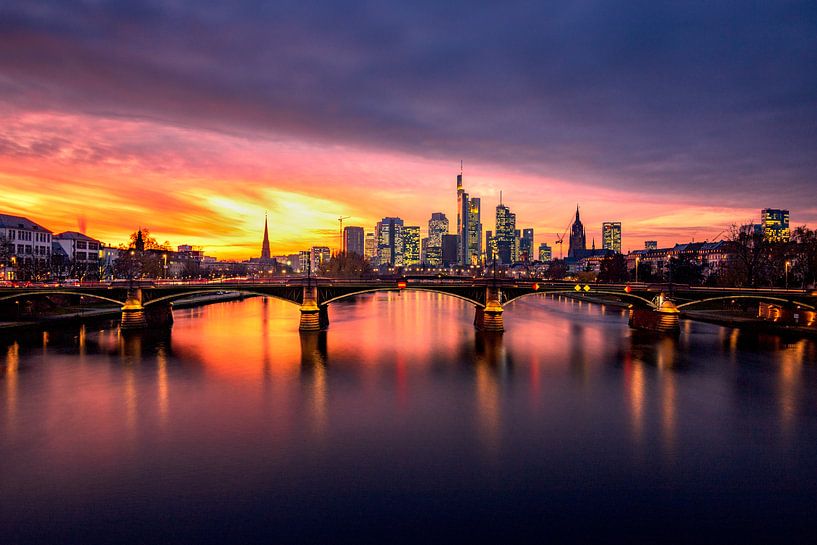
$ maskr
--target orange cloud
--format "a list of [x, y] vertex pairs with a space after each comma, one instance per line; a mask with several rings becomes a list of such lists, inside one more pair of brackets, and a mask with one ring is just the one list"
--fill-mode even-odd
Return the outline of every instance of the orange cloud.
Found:
[[[453, 228], [456, 220], [455, 178], [459, 159], [450, 161], [265, 135], [231, 134], [172, 126], [153, 121], [96, 117], [49, 112], [3, 111], [0, 132], [0, 208], [3, 212], [24, 215], [56, 231], [76, 229], [81, 221], [87, 222], [88, 234], [114, 245], [125, 242], [138, 225], [147, 225], [160, 241], [204, 246], [209, 255], [242, 259], [259, 254], [264, 213], [269, 213], [273, 253], [289, 253], [317, 244], [338, 246], [338, 215], [351, 216], [345, 225], [364, 225], [369, 231], [382, 216], [398, 216], [425, 229], [431, 212], [446, 212]], [[548, 179], [486, 163], [468, 163], [465, 170], [465, 189], [482, 200], [484, 229], [492, 229], [494, 208], [504, 190], [504, 200], [517, 214], [518, 228], [535, 227], [538, 242], [554, 243], [555, 235], [565, 230], [579, 202], [589, 241], [594, 238], [600, 247], [601, 221], [622, 220], [624, 248], [641, 248], [645, 239], [658, 239], [661, 244], [711, 238], [732, 222], [757, 218], [758, 210], [731, 209], [693, 202], [666, 201], [659, 193], [632, 193], [565, 180]]]

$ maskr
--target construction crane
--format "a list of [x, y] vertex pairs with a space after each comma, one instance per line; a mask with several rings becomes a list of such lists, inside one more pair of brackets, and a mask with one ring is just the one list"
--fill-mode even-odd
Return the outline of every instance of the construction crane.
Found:
[[339, 218], [338, 216], [339, 226], [339, 250], [338, 254], [339, 254], [344, 251], [343, 244], [343, 220], [348, 219], [351, 217], [349, 216], [340, 216]]
[[563, 259], [563, 251], [564, 239], [570, 229], [572, 223], [572, 219], [570, 220], [564, 231], [561, 235], [558, 233], [555, 234], [556, 238], [555, 244], [559, 245], [560, 252], [559, 255], [560, 260]]

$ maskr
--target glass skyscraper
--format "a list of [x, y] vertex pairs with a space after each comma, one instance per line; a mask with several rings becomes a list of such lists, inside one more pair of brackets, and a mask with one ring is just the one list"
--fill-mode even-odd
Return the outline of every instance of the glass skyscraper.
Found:
[[507, 206], [500, 204], [496, 208], [496, 225], [494, 237], [496, 248], [497, 257], [501, 264], [512, 264], [514, 255], [516, 254], [516, 217]]
[[402, 254], [403, 258], [402, 262], [403, 266], [410, 266], [419, 265], [420, 261], [420, 226], [406, 226], [402, 228], [402, 241], [403, 249]]
[[622, 231], [620, 222], [603, 222], [602, 230], [603, 242], [603, 249], [621, 253], [621, 237]]
[[449, 228], [449, 221], [443, 212], [434, 212], [428, 223], [428, 238], [425, 261], [429, 266], [440, 266], [442, 263], [442, 239], [443, 235], [448, 234]]
[[761, 210], [761, 224], [764, 238], [774, 242], [788, 242], [790, 239], [789, 214], [789, 210], [777, 209], [770, 209], [769, 208]]

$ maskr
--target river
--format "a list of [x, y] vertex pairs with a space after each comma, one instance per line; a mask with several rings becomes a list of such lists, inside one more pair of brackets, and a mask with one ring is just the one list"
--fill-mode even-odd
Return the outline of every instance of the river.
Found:
[[108, 321], [0, 337], [0, 543], [472, 543], [640, 541], [671, 542], [805, 541], [817, 531], [817, 352], [814, 341], [758, 336], [704, 323], [684, 322], [678, 339], [633, 332], [620, 308], [530, 296], [507, 306], [503, 335], [479, 335], [473, 330], [473, 308], [459, 299], [431, 293], [383, 293], [331, 305], [328, 332], [299, 335], [297, 307], [278, 300], [257, 298], [176, 311], [172, 333], [124, 334]]

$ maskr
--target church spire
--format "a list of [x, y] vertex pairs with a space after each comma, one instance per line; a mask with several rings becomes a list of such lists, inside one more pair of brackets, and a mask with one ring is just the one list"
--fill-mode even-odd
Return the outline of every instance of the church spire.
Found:
[[261, 256], [261, 260], [270, 260], [271, 256], [270, 253], [270, 249], [268, 231], [267, 214], [265, 211], [265, 219], [263, 240], [262, 247]]

